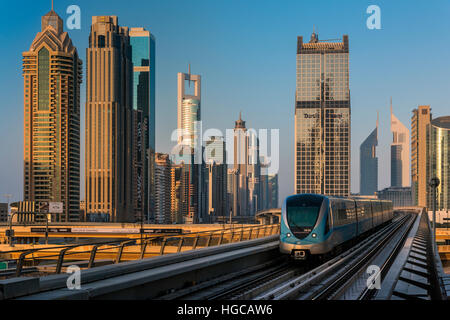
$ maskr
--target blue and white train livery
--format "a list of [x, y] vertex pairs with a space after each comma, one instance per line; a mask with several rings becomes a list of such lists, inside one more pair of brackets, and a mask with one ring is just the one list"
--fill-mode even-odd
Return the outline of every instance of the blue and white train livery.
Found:
[[283, 204], [282, 209], [280, 237], [280, 253], [291, 255], [296, 260], [305, 260], [312, 256], [322, 256], [333, 252], [347, 243], [371, 231], [375, 228], [393, 219], [393, 206], [391, 201], [386, 201], [373, 199], [336, 197], [313, 194], [300, 194], [287, 197]]

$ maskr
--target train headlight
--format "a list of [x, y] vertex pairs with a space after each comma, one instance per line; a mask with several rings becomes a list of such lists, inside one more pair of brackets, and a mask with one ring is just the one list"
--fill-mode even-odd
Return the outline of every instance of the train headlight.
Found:
[[291, 237], [291, 234], [289, 233], [286, 234], [287, 237]]
[[317, 234], [316, 233], [312, 233], [312, 237], [315, 238], [317, 237]]

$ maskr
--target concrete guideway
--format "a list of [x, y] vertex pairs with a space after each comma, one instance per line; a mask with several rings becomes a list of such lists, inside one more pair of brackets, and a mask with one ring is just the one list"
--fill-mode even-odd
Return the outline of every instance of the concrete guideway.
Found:
[[[172, 290], [179, 289], [188, 283], [199, 282], [215, 277], [219, 274], [223, 274], [224, 270], [230, 272], [262, 263], [273, 259], [278, 256], [278, 236], [272, 236], [264, 238], [252, 240], [176, 254], [135, 261], [128, 262], [81, 271], [81, 290], [70, 290], [66, 288], [66, 282], [69, 275], [56, 275], [32, 279], [22, 278], [7, 279], [2, 288], [8, 288], [7, 295], [3, 294], [3, 298], [35, 299], [40, 300], [67, 299], [150, 299]], [[18, 289], [26, 283], [32, 288], [24, 295], [23, 291]], [[17, 288], [18, 295], [14, 294], [13, 287]], [[2, 281], [0, 281], [0, 290], [2, 287]]]

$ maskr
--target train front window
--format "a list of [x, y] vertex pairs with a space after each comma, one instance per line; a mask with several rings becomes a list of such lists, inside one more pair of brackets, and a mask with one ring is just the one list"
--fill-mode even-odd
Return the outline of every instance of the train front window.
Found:
[[303, 196], [293, 197], [287, 200], [286, 206], [287, 212], [287, 220], [289, 227], [294, 234], [295, 235], [300, 238], [306, 237], [312, 230], [316, 223], [323, 200], [323, 197], [319, 196], [311, 195], [301, 195]]

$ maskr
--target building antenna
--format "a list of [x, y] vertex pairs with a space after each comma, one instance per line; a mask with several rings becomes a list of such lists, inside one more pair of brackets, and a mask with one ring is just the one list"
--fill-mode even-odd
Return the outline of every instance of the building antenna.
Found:
[[188, 83], [190, 88], [191, 76], [191, 71], [190, 62], [188, 65], [188, 73], [189, 77], [188, 75], [189, 79], [189, 82]]
[[378, 141], [378, 136], [379, 132], [378, 134], [379, 129], [378, 131], [379, 127], [379, 112], [377, 109], [377, 119], [376, 123], [377, 135], [377, 139]]
[[54, 0], [52, 0], [52, 7], [51, 8], [53, 12], [54, 6]]
[[391, 111], [393, 111], [392, 106], [392, 95], [390, 98], [390, 108], [391, 116], [393, 112]]

